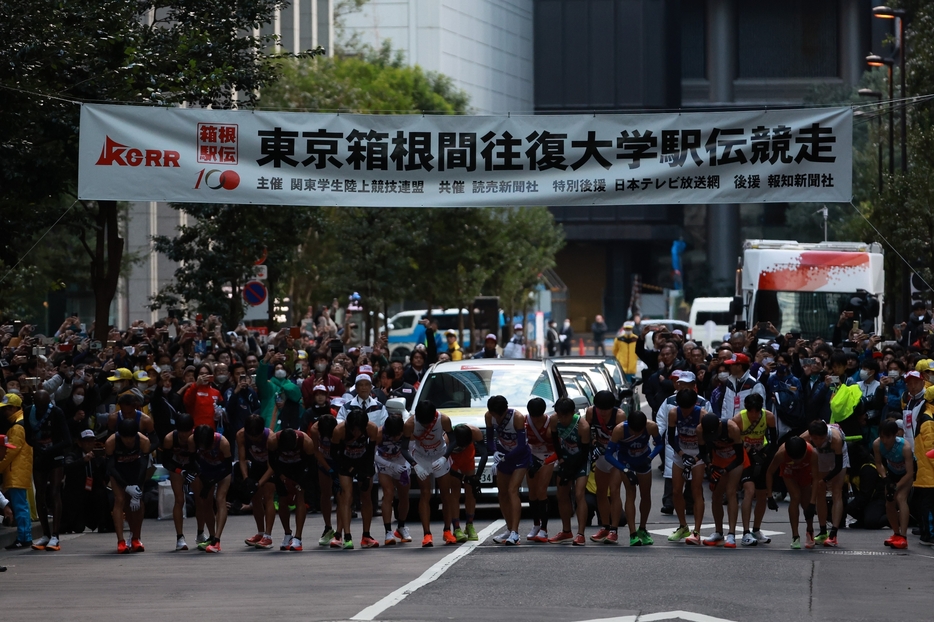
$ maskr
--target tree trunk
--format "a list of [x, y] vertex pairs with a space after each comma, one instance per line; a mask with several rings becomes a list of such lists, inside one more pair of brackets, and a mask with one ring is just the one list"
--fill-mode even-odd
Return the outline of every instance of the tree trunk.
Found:
[[471, 304], [469, 312], [469, 333], [471, 337], [471, 345], [470, 352], [473, 353], [478, 351], [478, 344], [483, 344], [485, 347], [485, 341], [482, 341], [477, 333], [475, 315], [475, 305]]
[[268, 328], [271, 335], [277, 327], [277, 324], [275, 318], [275, 311], [274, 296], [273, 294], [275, 282], [271, 277], [271, 274], [267, 274], [267, 279], [265, 284], [267, 291], [267, 316]]
[[95, 297], [95, 325], [94, 338], [105, 343], [109, 332], [109, 317], [110, 307], [116, 293], [124, 248], [124, 240], [120, 237], [117, 205], [117, 201], [99, 201], [96, 218], [97, 232], [94, 259], [91, 265], [91, 282]]

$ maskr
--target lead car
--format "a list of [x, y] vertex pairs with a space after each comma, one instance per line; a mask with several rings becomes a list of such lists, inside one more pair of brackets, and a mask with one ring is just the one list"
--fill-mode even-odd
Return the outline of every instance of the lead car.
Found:
[[[554, 413], [553, 406], [558, 398], [567, 396], [566, 387], [554, 363], [550, 360], [484, 359], [439, 363], [430, 368], [419, 387], [414, 404], [430, 400], [440, 412], [450, 417], [453, 426], [464, 423], [475, 426], [485, 433], [485, 416], [487, 400], [494, 395], [504, 395], [512, 408], [526, 415], [526, 404], [534, 397], [541, 397], [546, 403], [546, 413]], [[491, 459], [481, 475], [481, 490], [480, 503], [496, 503], [497, 491], [494, 485]], [[387, 407], [391, 410], [404, 408], [404, 400], [388, 400]], [[575, 403], [582, 413], [588, 405], [586, 398], [576, 398]], [[524, 482], [519, 494], [527, 495], [527, 488]], [[418, 488], [412, 485], [412, 495], [417, 496]], [[555, 495], [554, 487], [549, 487], [549, 495]]]

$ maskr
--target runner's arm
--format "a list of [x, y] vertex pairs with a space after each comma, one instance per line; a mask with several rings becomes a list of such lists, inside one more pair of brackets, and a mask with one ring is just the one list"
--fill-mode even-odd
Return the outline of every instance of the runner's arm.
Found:
[[839, 452], [835, 451], [834, 456], [834, 467], [823, 479], [824, 483], [829, 483], [831, 481], [842, 471], [843, 467], [843, 460], [842, 447]]
[[505, 455], [504, 460], [508, 460], [512, 457], [519, 455], [528, 449], [527, 437], [525, 427], [523, 426], [516, 430], [516, 447], [514, 448]]
[[618, 459], [617, 454], [620, 448], [619, 443], [611, 440], [608, 444], [604, 458], [613, 466], [619, 470], [622, 471], [628, 470], [629, 466]]
[[650, 462], [661, 452], [664, 447], [663, 439], [656, 426], [654, 434], [652, 434], [652, 439], [654, 443], [654, 446], [648, 457], [648, 461]]
[[480, 456], [480, 461], [476, 473], [479, 477], [483, 473], [489, 457], [489, 453], [485, 444], [481, 442], [474, 442], [476, 453]]
[[416, 462], [412, 456], [409, 448], [410, 438], [407, 436], [403, 436], [401, 440], [400, 452], [404, 459], [408, 462], [410, 466], [414, 467], [416, 464]]

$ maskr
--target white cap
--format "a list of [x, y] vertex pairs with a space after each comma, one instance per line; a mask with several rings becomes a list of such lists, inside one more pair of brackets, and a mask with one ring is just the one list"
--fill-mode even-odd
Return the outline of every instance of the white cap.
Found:
[[520, 323], [516, 323], [514, 326], [514, 330], [523, 330], [523, 325]]
[[670, 334], [683, 336], [685, 334], [679, 329], [675, 329], [670, 332], [672, 333]]
[[677, 382], [686, 383], [692, 383], [696, 382], [696, 377], [694, 373], [690, 371], [681, 371], [677, 378]]
[[624, 322], [623, 327], [625, 329], [630, 329], [634, 328], [635, 325], [633, 321], [628, 321]]
[[370, 376], [365, 374], [359, 374], [355, 379], [355, 385], [361, 382], [361, 381], [365, 381], [372, 384], [372, 380]]
[[93, 430], [87, 429], [86, 429], [81, 432], [80, 437], [82, 439], [91, 438], [91, 439], [95, 438], [95, 434]]

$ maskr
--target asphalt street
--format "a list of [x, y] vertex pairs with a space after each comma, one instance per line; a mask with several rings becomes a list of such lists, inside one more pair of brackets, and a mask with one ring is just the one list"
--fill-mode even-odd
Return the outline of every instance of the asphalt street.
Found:
[[[254, 533], [251, 517], [239, 516], [230, 518], [219, 556], [193, 551], [175, 553], [172, 521], [146, 520], [143, 530], [144, 554], [116, 555], [114, 534], [65, 535], [60, 552], [0, 552], [0, 563], [10, 568], [0, 576], [4, 617], [20, 621], [49, 619], [52, 610], [68, 620], [182, 619], [194, 615], [211, 620], [271, 619], [348, 620], [365, 612], [364, 619], [391, 620], [636, 620], [694, 619], [705, 622], [720, 620], [863, 620], [928, 618], [934, 581], [934, 551], [918, 546], [914, 537], [908, 550], [896, 552], [881, 546], [889, 531], [840, 531], [840, 548], [791, 551], [784, 503], [779, 513], [769, 512], [762, 528], [774, 533], [771, 545], [729, 550], [666, 543], [665, 534], [676, 526], [676, 520], [654, 511], [648, 528], [655, 533], [655, 546], [636, 548], [589, 543], [584, 547], [525, 544], [509, 548], [486, 541], [461, 551], [459, 559], [449, 558], [462, 546], [420, 548], [421, 527], [412, 524], [413, 543], [389, 548], [343, 551], [315, 546], [323, 525], [320, 514], [309, 516], [303, 553], [248, 549], [241, 541]], [[494, 512], [486, 512], [479, 530], [500, 517]], [[657, 473], [654, 498], [659, 499], [662, 481]], [[189, 540], [194, 540], [194, 520], [188, 519]], [[282, 532], [278, 524], [272, 537], [278, 546]], [[383, 599], [405, 586], [403, 598], [397, 593], [388, 603]], [[359, 520], [354, 520], [354, 537], [360, 540]], [[428, 570], [433, 582], [418, 581]], [[437, 540], [442, 527], [433, 526]], [[523, 534], [531, 521], [523, 520]]]

